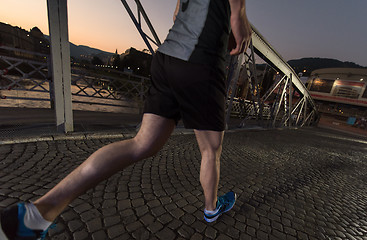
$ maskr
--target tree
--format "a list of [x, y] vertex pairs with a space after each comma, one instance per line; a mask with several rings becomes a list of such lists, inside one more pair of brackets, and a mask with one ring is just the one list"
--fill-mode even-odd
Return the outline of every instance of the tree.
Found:
[[103, 65], [104, 64], [103, 61], [98, 57], [96, 56], [95, 55], [91, 61], [92, 64], [95, 65]]
[[112, 66], [115, 67], [119, 67], [120, 65], [120, 56], [117, 51], [117, 48], [116, 51], [112, 58], [113, 58]]
[[133, 48], [130, 48], [126, 53], [121, 61], [120, 68], [121, 69], [130, 68], [133, 72], [133, 73], [138, 75], [148, 77], [150, 73], [150, 65], [152, 57], [152, 55], [137, 50]]
[[35, 37], [40, 38], [44, 38], [44, 34], [42, 32], [39, 28], [35, 26], [36, 27], [34, 27], [30, 30], [30, 34]]

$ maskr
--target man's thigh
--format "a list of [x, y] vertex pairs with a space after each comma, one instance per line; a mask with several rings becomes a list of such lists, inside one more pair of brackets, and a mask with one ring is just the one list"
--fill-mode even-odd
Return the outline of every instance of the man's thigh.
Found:
[[138, 145], [149, 152], [156, 152], [160, 150], [168, 139], [173, 131], [176, 125], [175, 121], [172, 119], [170, 119], [154, 114], [145, 113], [143, 116], [142, 124], [135, 138]]

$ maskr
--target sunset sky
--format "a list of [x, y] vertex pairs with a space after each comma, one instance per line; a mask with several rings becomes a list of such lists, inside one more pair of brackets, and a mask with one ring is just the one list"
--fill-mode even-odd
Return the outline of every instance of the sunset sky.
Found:
[[[305, 1], [295, 0], [247, 0], [247, 9], [248, 17], [251, 22], [268, 41], [286, 60], [297, 59], [305, 57], [322, 57], [354, 62], [363, 66], [367, 66], [367, 0], [361, 0], [309, 0]], [[113, 53], [117, 49], [120, 54], [130, 47], [134, 47], [141, 50], [146, 47], [122, 4], [120, 0], [73, 0], [68, 2], [69, 32], [69, 40], [73, 43], [79, 45], [85, 45]], [[35, 26], [39, 27], [43, 33], [48, 34], [48, 24], [46, 0], [0, 0], [0, 21], [28, 30]], [[173, 22], [172, 16], [177, 0], [140, 0], [146, 11], [161, 40], [165, 38]], [[135, 6], [134, 1], [130, 0], [131, 6]]]

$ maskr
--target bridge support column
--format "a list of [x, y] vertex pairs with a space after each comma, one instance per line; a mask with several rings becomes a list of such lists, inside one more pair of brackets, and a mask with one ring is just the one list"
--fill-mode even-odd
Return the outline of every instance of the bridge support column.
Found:
[[73, 131], [73, 118], [72, 111], [71, 88], [70, 50], [68, 38], [68, 30], [67, 7], [67, 0], [47, 0], [48, 14], [49, 27], [51, 46], [52, 70], [52, 77], [54, 89], [56, 122], [57, 130], [65, 133]]

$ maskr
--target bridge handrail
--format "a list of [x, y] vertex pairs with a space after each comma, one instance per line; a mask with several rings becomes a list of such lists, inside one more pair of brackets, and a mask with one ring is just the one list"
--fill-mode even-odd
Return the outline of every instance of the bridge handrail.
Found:
[[25, 53], [38, 56], [45, 57], [49, 57], [49, 54], [44, 54], [36, 52], [26, 50], [18, 48], [14, 48], [6, 46], [0, 46], [0, 49], [2, 49], [10, 51], [15, 51], [23, 53]]

